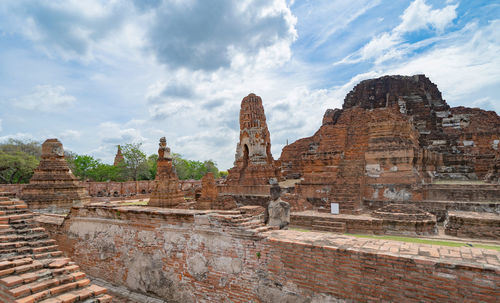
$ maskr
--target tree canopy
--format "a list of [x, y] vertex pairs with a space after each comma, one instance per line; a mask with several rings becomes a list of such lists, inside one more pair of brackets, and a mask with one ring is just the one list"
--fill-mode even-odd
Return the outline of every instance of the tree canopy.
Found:
[[[84, 181], [94, 181], [98, 182], [111, 181], [142, 180], [154, 180], [156, 175], [158, 154], [153, 154], [148, 156], [143, 152], [141, 143], [129, 143], [122, 146], [122, 153], [125, 159], [116, 166], [104, 163], [101, 160], [89, 155], [79, 155], [68, 150], [65, 153], [65, 157], [71, 170], [75, 176]], [[33, 174], [34, 170], [38, 165], [41, 157], [41, 145], [39, 142], [10, 139], [4, 143], [0, 144], [0, 183], [27, 183]], [[216, 178], [220, 177], [225, 172], [219, 172], [215, 162], [211, 160], [201, 161], [184, 159], [180, 154], [173, 154], [173, 163], [179, 179], [200, 179], [208, 172], [212, 172]]]
[[39, 163], [41, 155], [41, 146], [39, 142], [31, 141], [23, 141], [14, 139], [10, 139], [0, 145], [0, 183], [27, 183], [33, 174], [35, 169]]

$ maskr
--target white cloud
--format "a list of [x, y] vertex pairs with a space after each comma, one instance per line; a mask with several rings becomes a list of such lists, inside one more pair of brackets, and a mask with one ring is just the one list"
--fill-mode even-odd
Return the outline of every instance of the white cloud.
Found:
[[57, 112], [71, 106], [76, 102], [76, 98], [65, 93], [65, 89], [63, 86], [37, 85], [30, 94], [11, 100], [11, 102], [16, 106], [28, 110], [32, 110], [48, 112]]
[[429, 28], [429, 27], [441, 32], [457, 17], [456, 10], [459, 4], [448, 5], [441, 9], [434, 9], [429, 5], [426, 4], [425, 0], [414, 0], [401, 16], [402, 22], [393, 31], [402, 34], [415, 31], [422, 29]]
[[375, 60], [375, 64], [380, 64], [389, 60], [401, 58], [420, 47], [426, 46], [429, 43], [434, 42], [435, 38], [429, 38], [427, 44], [425, 41], [411, 45], [405, 40], [405, 34], [425, 29], [434, 30], [440, 35], [444, 30], [457, 16], [456, 10], [459, 4], [449, 5], [441, 9], [434, 9], [423, 0], [414, 0], [400, 17], [402, 22], [390, 32], [384, 32], [373, 38], [360, 49], [356, 52], [347, 56], [335, 64], [345, 64], [356, 63], [368, 60]]
[[81, 132], [76, 130], [69, 129], [64, 131], [60, 134], [60, 136], [61, 138], [66, 139], [79, 139], [81, 136]]
[[3, 142], [8, 140], [9, 139], [26, 140], [38, 140], [32, 134], [19, 132], [18, 133], [6, 135], [4, 136], [0, 136], [0, 142]]

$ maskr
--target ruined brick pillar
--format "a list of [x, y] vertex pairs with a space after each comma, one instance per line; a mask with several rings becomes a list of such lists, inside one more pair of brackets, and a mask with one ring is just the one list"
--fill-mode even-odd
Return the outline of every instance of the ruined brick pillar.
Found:
[[[269, 185], [271, 180], [278, 180], [279, 171], [271, 154], [271, 147], [270, 136], [262, 103], [262, 99], [254, 94], [250, 94], [242, 100], [240, 112], [240, 139], [237, 144], [235, 158], [234, 167], [229, 170], [229, 174], [227, 180], [228, 185], [254, 186], [259, 185]], [[270, 192], [267, 188], [265, 192]]]
[[65, 159], [63, 145], [58, 139], [47, 139], [42, 145], [42, 154], [40, 163], [31, 179], [29, 184], [22, 190], [21, 199], [25, 201], [30, 208], [43, 211], [58, 212], [66, 212], [74, 205], [82, 205], [88, 203], [90, 200], [87, 190], [72, 173]]
[[212, 204], [217, 200], [218, 194], [214, 176], [212, 172], [208, 172], [203, 176], [202, 180], [202, 186], [200, 198], [197, 201], [197, 209], [202, 209], [206, 210], [208, 209], [212, 209]]
[[118, 144], [117, 151], [117, 152], [114, 159], [114, 166], [117, 166], [124, 161], [124, 157], [121, 150], [121, 146], [119, 145]]
[[165, 207], [174, 207], [185, 201], [184, 200], [184, 196], [182, 192], [179, 188], [179, 181], [174, 167], [172, 162], [172, 158], [170, 152], [170, 148], [168, 148], [165, 137], [162, 137], [159, 144], [157, 166], [157, 171], [150, 200], [149, 201], [148, 206]]

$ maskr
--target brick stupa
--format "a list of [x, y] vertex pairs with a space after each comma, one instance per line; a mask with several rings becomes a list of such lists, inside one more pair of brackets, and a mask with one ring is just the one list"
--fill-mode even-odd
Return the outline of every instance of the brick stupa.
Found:
[[[269, 185], [271, 180], [277, 181], [279, 173], [279, 169], [275, 164], [271, 151], [270, 133], [267, 126], [265, 113], [261, 98], [252, 93], [243, 99], [241, 103], [240, 116], [240, 139], [237, 145], [235, 158], [234, 167], [229, 170], [229, 174], [227, 180], [227, 185], [238, 188], [237, 191], [245, 193], [246, 189], [250, 187], [258, 186]], [[267, 194], [270, 190], [266, 188], [261, 191]]]
[[65, 159], [63, 145], [58, 139], [47, 139], [42, 145], [42, 154], [40, 163], [29, 183], [21, 192], [21, 199], [25, 201], [31, 209], [37, 209], [42, 211], [57, 212], [66, 212], [73, 206], [87, 204], [90, 200], [87, 190], [72, 173]]
[[114, 166], [117, 166], [124, 161], [124, 157], [121, 150], [121, 146], [119, 145], [118, 144], [117, 151], [117, 152], [114, 159]]
[[162, 137], [159, 144], [157, 166], [157, 171], [150, 199], [148, 205], [158, 207], [166, 207], [164, 208], [174, 207], [184, 202], [184, 196], [182, 192], [179, 188], [179, 181], [174, 167], [172, 162], [172, 158], [170, 152], [170, 148], [168, 148], [165, 137]]
[[204, 210], [212, 209], [213, 203], [217, 200], [218, 194], [214, 176], [212, 172], [208, 172], [203, 176], [202, 180], [202, 186], [200, 198], [198, 199], [196, 208]]

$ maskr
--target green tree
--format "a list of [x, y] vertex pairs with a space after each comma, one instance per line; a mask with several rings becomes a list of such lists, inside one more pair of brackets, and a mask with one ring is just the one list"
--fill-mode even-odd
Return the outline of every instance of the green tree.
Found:
[[28, 183], [34, 172], [34, 169], [38, 166], [41, 155], [41, 146], [39, 142], [33, 141], [26, 141], [14, 139], [9, 139], [5, 142], [0, 144], [0, 183]]
[[34, 169], [39, 165], [39, 160], [35, 156], [19, 151], [8, 153], [0, 152], [0, 183], [6, 183], [10, 184], [17, 183], [28, 183], [34, 172]]
[[181, 155], [174, 153], [173, 156], [173, 163], [175, 167], [178, 176], [180, 180], [190, 179], [194, 179], [198, 180], [202, 178], [207, 172], [212, 172], [217, 179], [219, 176], [219, 172], [214, 161], [210, 160], [207, 160], [203, 162], [194, 160], [189, 160], [183, 159]]
[[97, 166], [101, 164], [100, 161], [88, 155], [75, 155], [72, 159], [68, 159], [68, 162], [72, 163], [73, 168], [72, 171], [74, 175], [78, 177], [82, 180], [92, 179], [93, 174]]
[[158, 155], [156, 154], [151, 154], [147, 159], [148, 172], [147, 176], [148, 178], [145, 177], [145, 179], [150, 180], [154, 180], [156, 176], [157, 166]]
[[148, 168], [146, 160], [146, 155], [141, 149], [142, 143], [128, 143], [122, 146], [122, 153], [124, 157], [124, 162], [127, 169], [131, 178], [135, 181], [139, 179], [139, 176], [148, 174], [146, 172]]
[[106, 164], [100, 163], [91, 171], [91, 179], [96, 182], [115, 181], [126, 181], [127, 178], [126, 171], [124, 171], [123, 167]]

